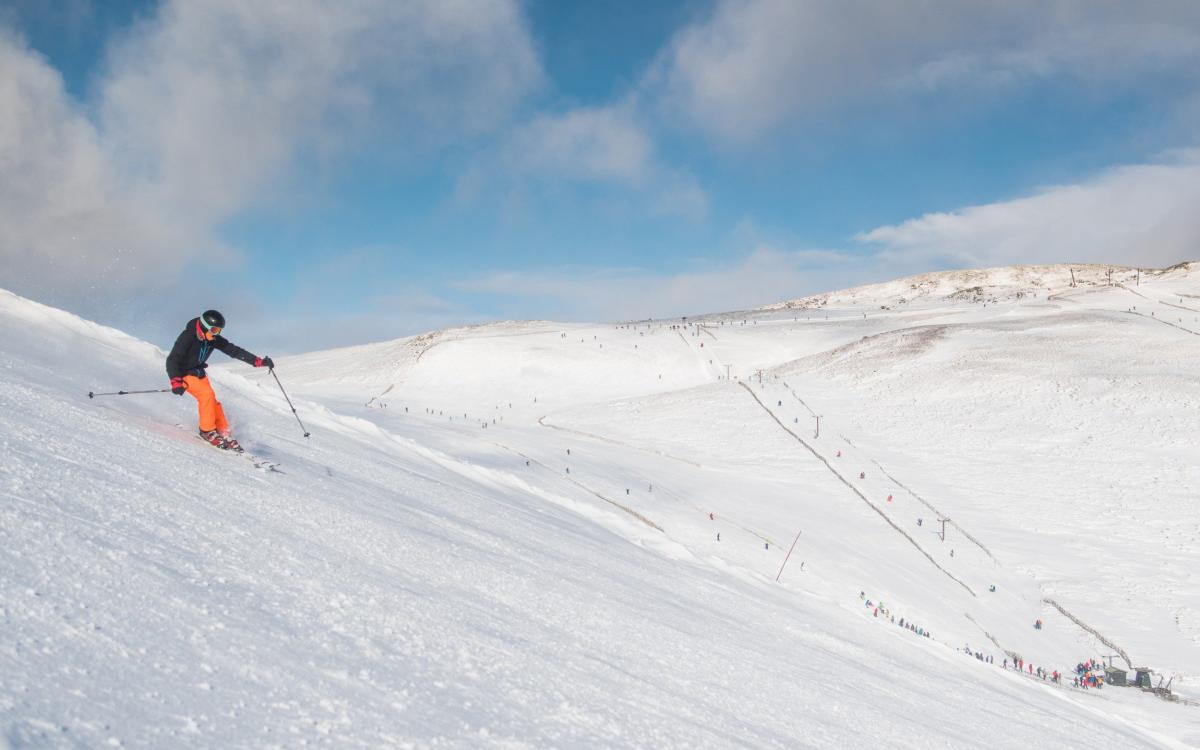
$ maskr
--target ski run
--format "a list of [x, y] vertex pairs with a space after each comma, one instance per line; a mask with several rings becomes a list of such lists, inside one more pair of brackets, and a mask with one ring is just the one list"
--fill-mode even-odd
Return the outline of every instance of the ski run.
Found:
[[[166, 385], [160, 346], [0, 290], [0, 748], [464, 747], [815, 748], [863, 747], [1200, 748], [1200, 265], [1154, 271], [1049, 265], [931, 274], [734, 313], [595, 325], [511, 321], [275, 360], [309, 438], [305, 438], [270, 373], [234, 363], [209, 368], [245, 456], [235, 457], [195, 440], [195, 402], [166, 393], [88, 399], [88, 392]], [[1077, 686], [1076, 667], [1089, 663], [1150, 671], [1151, 688]]]

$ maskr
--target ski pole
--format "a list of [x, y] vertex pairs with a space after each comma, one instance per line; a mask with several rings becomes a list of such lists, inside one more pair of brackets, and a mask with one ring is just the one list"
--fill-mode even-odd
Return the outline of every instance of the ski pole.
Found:
[[310, 434], [304, 426], [298, 415], [294, 406], [287, 395], [273, 368], [270, 368], [270, 371], [280, 388], [281, 392], [284, 396], [288, 404], [302, 429], [304, 438], [309, 438]]
[[116, 392], [96, 393], [89, 391], [87, 395], [89, 398], [93, 398], [97, 396], [128, 395], [137, 394], [160, 393], [171, 392], [170, 388], [165, 389], [143, 390], [136, 390], [130, 391], [120, 390]]

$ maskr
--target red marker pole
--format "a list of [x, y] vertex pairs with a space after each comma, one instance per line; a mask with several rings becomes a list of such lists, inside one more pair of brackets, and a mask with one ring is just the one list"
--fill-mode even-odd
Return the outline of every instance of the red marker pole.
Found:
[[783, 563], [777, 576], [775, 580], [778, 582], [786, 564], [795, 547], [801, 533], [799, 530], [796, 537], [787, 554]]

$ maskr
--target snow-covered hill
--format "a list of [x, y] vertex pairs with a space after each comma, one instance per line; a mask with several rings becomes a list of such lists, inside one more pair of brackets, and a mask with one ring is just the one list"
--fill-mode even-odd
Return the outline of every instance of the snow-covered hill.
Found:
[[[527, 746], [742, 747], [939, 746], [1200, 747], [1200, 709], [1131, 689], [1081, 690], [1001, 668], [1013, 656], [1051, 671], [1115, 651], [1168, 676], [1184, 698], [1200, 693], [1200, 596], [1195, 581], [1200, 533], [1196, 356], [1200, 332], [1200, 280], [1188, 267], [1135, 277], [1076, 269], [1076, 288], [1056, 272], [1019, 269], [930, 281], [919, 305], [894, 302], [912, 280], [831, 295], [818, 307], [793, 304], [688, 324], [566, 325], [508, 322], [284, 359], [277, 367], [313, 437], [306, 442], [272, 379], [234, 362], [214, 369], [213, 379], [244, 445], [280, 463], [283, 473], [267, 473], [192, 438], [193, 401], [168, 394], [87, 399], [87, 391], [161, 386], [161, 349], [2, 291], [0, 304], [0, 747]], [[963, 284], [1025, 293], [955, 295]]]
[[961, 301], [985, 303], [1045, 298], [1051, 294], [1126, 284], [1139, 286], [1144, 278], [1147, 283], [1187, 277], [1193, 272], [1193, 264], [1184, 263], [1165, 269], [1147, 269], [1095, 264], [1079, 264], [1023, 265], [993, 268], [935, 272], [787, 301], [767, 306], [763, 310], [812, 309], [827, 307], [878, 306], [922, 305]]

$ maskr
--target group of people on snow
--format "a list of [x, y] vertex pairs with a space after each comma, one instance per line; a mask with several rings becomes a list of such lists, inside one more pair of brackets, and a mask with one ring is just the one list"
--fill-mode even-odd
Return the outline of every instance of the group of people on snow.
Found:
[[930, 638], [930, 632], [923, 628], [917, 626], [903, 617], [897, 622], [895, 615], [887, 608], [882, 601], [877, 604], [865, 595], [865, 591], [860, 591], [860, 601], [864, 602], [865, 606], [868, 610], [872, 610], [873, 616], [877, 618], [881, 616], [900, 627], [915, 633], [919, 636]]
[[905, 619], [902, 617], [898, 624], [901, 627], [923, 637], [930, 638], [930, 632], [916, 625], [910, 621], [906, 623]]
[[[1033, 678], [1056, 684], [1061, 684], [1063, 674], [1057, 670], [1047, 670], [1027, 662], [1022, 658], [1014, 655], [1011, 659], [1003, 658], [1002, 669], [1012, 669]], [[1073, 686], [1085, 689], [1099, 688], [1103, 686], [1105, 678], [1103, 666], [1098, 660], [1090, 659], [1076, 666]], [[877, 603], [866, 596], [865, 591], [860, 591], [859, 596], [864, 605], [877, 618], [883, 616], [900, 627], [915, 633], [919, 636], [930, 637], [930, 632], [902, 616], [898, 621], [882, 602]], [[966, 644], [962, 650], [968, 655], [983, 663], [994, 664], [994, 657], [982, 651], [977, 650]], [[1035, 628], [1041, 629], [1042, 622], [1039, 618], [1035, 624]]]
[[968, 643], [964, 648], [965, 653], [974, 657], [979, 661], [989, 664], [993, 664], [993, 657], [989, 654], [986, 655], [982, 652], [975, 650], [974, 651]]
[[1085, 689], [1099, 689], [1103, 687], [1105, 679], [1105, 675], [1102, 664], [1093, 659], [1086, 660], [1088, 661], [1078, 663], [1075, 670], [1076, 675], [1073, 681], [1073, 685]]

